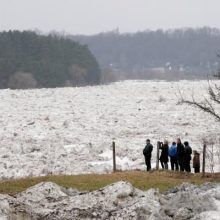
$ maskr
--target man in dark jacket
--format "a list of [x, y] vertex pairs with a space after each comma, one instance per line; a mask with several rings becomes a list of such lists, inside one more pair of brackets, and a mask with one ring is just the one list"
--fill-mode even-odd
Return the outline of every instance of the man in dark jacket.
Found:
[[153, 145], [151, 144], [149, 139], [146, 140], [146, 145], [143, 151], [143, 153], [145, 157], [145, 162], [147, 167], [147, 171], [150, 171], [151, 169], [151, 156], [153, 148]]
[[177, 138], [177, 158], [180, 169], [180, 171], [184, 171], [184, 166], [185, 150], [184, 145], [182, 143], [180, 138]]
[[190, 162], [191, 160], [192, 148], [190, 147], [188, 142], [186, 141], [184, 142], [185, 148], [185, 152], [184, 167], [186, 172], [191, 172]]

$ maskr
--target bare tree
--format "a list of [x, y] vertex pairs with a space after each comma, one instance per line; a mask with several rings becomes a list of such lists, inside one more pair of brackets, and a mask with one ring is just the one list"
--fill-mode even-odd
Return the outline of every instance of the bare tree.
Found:
[[116, 76], [111, 68], [104, 68], [103, 70], [102, 68], [101, 81], [103, 83], [110, 83], [116, 81]]
[[206, 155], [207, 160], [208, 158], [208, 162], [209, 168], [211, 173], [214, 173], [215, 159], [215, 149], [216, 151], [215, 147], [215, 143], [212, 141], [207, 143], [209, 147], [207, 148]]
[[88, 82], [87, 83], [86, 78], [88, 78], [88, 74], [86, 69], [82, 67], [77, 64], [72, 64], [68, 69], [69, 77], [69, 81], [68, 79], [65, 83], [65, 86], [71, 86], [82, 85], [86, 85]]
[[[190, 100], [183, 97], [183, 96], [179, 90], [180, 98], [179, 103], [182, 104], [187, 104], [189, 105], [197, 108], [212, 116], [220, 123], [220, 85], [216, 83], [211, 83], [208, 79], [208, 88], [207, 93], [208, 91], [208, 95], [207, 97], [203, 97], [203, 101], [199, 101], [195, 99], [194, 94]], [[216, 157], [217, 159], [217, 163], [219, 163], [220, 161], [220, 142], [213, 142], [214, 140], [213, 138], [212, 141], [203, 140], [203, 142], [209, 145], [209, 146], [207, 150], [206, 158], [208, 159], [210, 170], [213, 174], [216, 161]], [[220, 70], [218, 70], [218, 74], [216, 76], [219, 80], [220, 78]]]
[[33, 75], [31, 73], [21, 72], [17, 72], [9, 78], [8, 87], [12, 89], [23, 89], [36, 88], [37, 84], [37, 82]]
[[[220, 165], [220, 138], [215, 136], [208, 136], [210, 137], [205, 137], [202, 139], [203, 143], [203, 146], [205, 143], [207, 147], [206, 150], [206, 155], [207, 163], [206, 165], [209, 169], [211, 173], [214, 173], [215, 171], [220, 172], [220, 167], [217, 165]], [[202, 152], [204, 150], [201, 148], [198, 149]], [[218, 170], [217, 168], [218, 166]]]
[[[216, 74], [213, 75], [219, 79], [220, 79], [220, 68], [219, 68]], [[220, 55], [218, 53], [217, 57], [220, 58]]]
[[[219, 123], [220, 121], [220, 85], [217, 85], [217, 83], [211, 84], [209, 80], [208, 82], [208, 98], [204, 97], [203, 100], [203, 101], [198, 102], [200, 101], [195, 100], [194, 95], [192, 95], [192, 99], [191, 100], [185, 99], [181, 93], [180, 91], [180, 98], [179, 103], [182, 104], [187, 104], [191, 106], [193, 106], [211, 115], [218, 120]], [[219, 108], [215, 106], [219, 104]]]

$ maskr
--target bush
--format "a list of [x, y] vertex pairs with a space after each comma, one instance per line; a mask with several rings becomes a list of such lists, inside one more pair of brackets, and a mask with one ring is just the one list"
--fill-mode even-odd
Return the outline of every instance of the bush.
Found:
[[37, 86], [37, 82], [31, 73], [19, 72], [17, 72], [9, 78], [8, 87], [11, 89], [23, 89], [36, 88]]

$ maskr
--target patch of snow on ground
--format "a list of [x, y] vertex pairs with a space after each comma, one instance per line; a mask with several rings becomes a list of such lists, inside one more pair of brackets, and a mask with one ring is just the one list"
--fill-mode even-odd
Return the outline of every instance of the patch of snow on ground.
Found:
[[157, 219], [169, 220], [173, 219], [178, 220], [211, 220], [219, 219], [219, 208], [213, 201], [220, 201], [218, 194], [220, 185], [212, 183], [197, 186], [187, 183], [185, 183], [165, 193], [160, 193], [158, 189], [151, 189], [146, 191], [142, 191], [134, 187], [128, 182], [119, 181], [98, 190], [90, 192], [80, 192], [74, 189], [68, 189], [61, 187], [54, 183], [48, 182], [38, 184], [29, 188], [21, 193], [16, 194], [14, 197], [7, 195], [0, 194], [0, 216], [4, 219], [20, 219], [24, 220], [35, 219], [39, 219], [58, 220], [63, 219], [67, 220], [78, 219], [108, 219], [112, 220], [119, 219], [129, 219], [133, 220], [140, 219], [146, 219], [159, 220]]

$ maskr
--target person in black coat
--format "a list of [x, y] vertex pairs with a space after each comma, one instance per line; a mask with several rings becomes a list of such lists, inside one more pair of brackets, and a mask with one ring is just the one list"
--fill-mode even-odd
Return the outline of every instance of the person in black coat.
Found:
[[185, 149], [183, 144], [182, 143], [180, 138], [177, 138], [177, 158], [180, 169], [180, 171], [184, 171], [184, 167], [185, 155]]
[[164, 143], [161, 143], [159, 150], [160, 148], [161, 150], [161, 154], [159, 159], [162, 167], [164, 169], [168, 169], [168, 149], [169, 151], [168, 141], [164, 141]]
[[185, 152], [184, 167], [186, 172], [191, 172], [190, 162], [191, 160], [192, 148], [190, 147], [188, 142], [186, 141], [184, 142], [185, 148]]
[[146, 145], [143, 151], [144, 156], [145, 158], [145, 162], [147, 167], [147, 171], [150, 171], [151, 169], [151, 157], [153, 149], [153, 145], [151, 144], [149, 139], [146, 140]]

